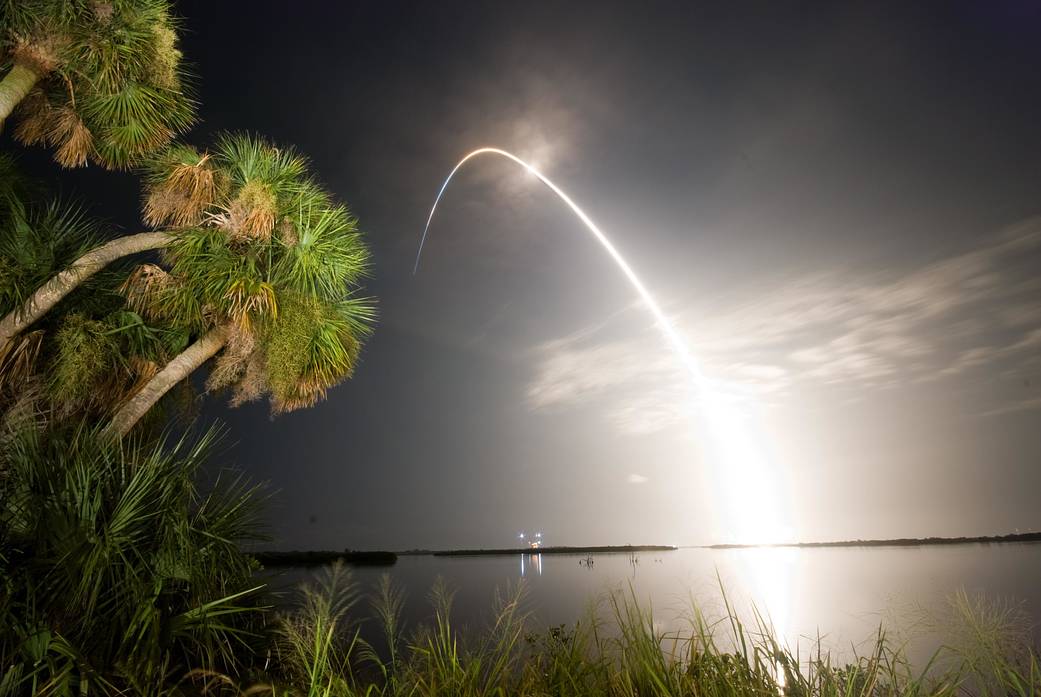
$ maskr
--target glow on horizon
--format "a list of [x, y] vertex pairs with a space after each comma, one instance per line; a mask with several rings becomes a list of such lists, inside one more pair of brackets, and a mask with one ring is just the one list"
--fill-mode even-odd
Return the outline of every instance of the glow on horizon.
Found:
[[432, 220], [451, 180], [464, 164], [480, 155], [496, 155], [514, 162], [540, 181], [568, 206], [601, 245], [625, 276], [656, 321], [657, 326], [692, 379], [700, 407], [698, 411], [711, 437], [710, 454], [714, 478], [725, 505], [716, 515], [723, 518], [717, 522], [726, 530], [727, 541], [756, 542], [776, 542], [791, 535], [782, 512], [774, 478], [774, 468], [770, 467], [759, 429], [749, 423], [726, 390], [706, 377], [683, 339], [650, 292], [615, 246], [585, 212], [558, 186], [534, 166], [507, 151], [492, 147], [481, 147], [467, 154], [459, 161], [444, 180], [428, 216], [414, 264], [413, 275], [417, 273], [422, 253]]

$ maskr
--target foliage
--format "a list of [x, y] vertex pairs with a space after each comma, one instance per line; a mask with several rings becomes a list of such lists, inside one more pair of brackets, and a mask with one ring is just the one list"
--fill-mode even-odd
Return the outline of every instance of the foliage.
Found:
[[349, 573], [341, 563], [337, 561], [312, 583], [301, 586], [298, 610], [280, 618], [276, 636], [279, 662], [282, 674], [294, 683], [306, 686], [309, 695], [350, 693], [352, 689], [351, 655], [358, 644], [357, 626], [348, 613], [357, 600], [357, 592]]
[[[399, 620], [404, 598], [385, 576], [372, 599], [377, 622], [386, 635], [382, 654], [361, 639], [351, 612], [357, 592], [342, 570], [334, 566], [324, 579], [304, 590], [300, 606], [280, 619], [278, 666], [265, 682], [252, 684], [248, 694], [321, 697], [385, 696], [506, 697], [642, 697], [703, 696], [880, 697], [890, 695], [1035, 695], [1041, 692], [1041, 665], [1036, 651], [1009, 627], [1007, 615], [990, 603], [961, 594], [951, 599], [951, 624], [946, 626], [948, 637], [968, 631], [972, 656], [947, 645], [928, 665], [913, 669], [898, 644], [881, 629], [867, 651], [840, 665], [819, 648], [805, 659], [785, 646], [758, 614], [752, 626], [744, 625], [724, 597], [726, 612], [713, 622], [693, 606], [687, 630], [667, 634], [656, 628], [651, 608], [639, 604], [632, 590], [607, 595], [608, 618], [604, 619], [593, 609], [575, 626], [528, 632], [519, 590], [502, 596], [485, 632], [464, 631], [451, 622], [452, 593], [439, 581], [431, 592], [432, 625], [418, 628], [405, 640]], [[220, 682], [228, 694], [241, 694], [232, 678], [223, 676]]]
[[26, 429], [4, 443], [0, 535], [0, 683], [12, 694], [159, 694], [178, 681], [192, 665], [205, 665], [233, 671], [250, 657], [259, 618], [253, 560], [238, 550], [241, 543], [257, 538], [258, 489], [239, 479], [221, 478], [208, 493], [196, 485], [200, 467], [213, 450], [218, 435], [212, 429], [197, 440], [149, 443], [128, 439], [117, 444], [85, 426], [60, 433]]
[[127, 169], [189, 127], [194, 117], [194, 106], [177, 46], [178, 21], [171, 15], [169, 0], [4, 0], [2, 7], [5, 22], [0, 33], [0, 69], [4, 72], [15, 64], [28, 68], [41, 79], [17, 109], [15, 137], [25, 144], [45, 144], [54, 148], [54, 158], [65, 167], [84, 166], [89, 159], [109, 169]]
[[[0, 349], [0, 422], [7, 422], [13, 407], [28, 408], [43, 418], [105, 415], [173, 356], [183, 349], [189, 336], [185, 331], [150, 325], [138, 314], [128, 310], [120, 289], [129, 271], [126, 265], [114, 264], [89, 278], [29, 331]], [[11, 177], [0, 185], [0, 314], [23, 308], [37, 288], [104, 239], [105, 225], [87, 216], [79, 205], [58, 199], [42, 200], [33, 183], [22, 179], [9, 157], [0, 156], [0, 174]]]
[[20, 197], [18, 207], [0, 218], [0, 312], [5, 314], [23, 305], [37, 288], [103, 239], [101, 226], [85, 214], [82, 208], [74, 204], [57, 200], [40, 204]]
[[146, 175], [145, 213], [151, 224], [173, 226], [177, 240], [165, 251], [165, 269], [149, 265], [132, 275], [123, 289], [132, 307], [149, 321], [196, 334], [223, 323], [231, 328], [230, 338], [206, 383], [211, 390], [232, 388], [232, 405], [269, 395], [273, 413], [311, 406], [324, 397], [328, 389], [351, 376], [376, 316], [372, 300], [354, 295], [358, 283], [368, 272], [369, 254], [354, 216], [309, 177], [307, 160], [291, 149], [277, 147], [261, 138], [245, 134], [222, 134], [212, 152], [203, 153], [176, 143], [149, 161]]

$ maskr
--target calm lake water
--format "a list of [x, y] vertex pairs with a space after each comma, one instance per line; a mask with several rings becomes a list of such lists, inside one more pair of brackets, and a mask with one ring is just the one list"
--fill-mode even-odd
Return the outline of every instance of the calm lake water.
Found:
[[[428, 620], [431, 614], [427, 594], [439, 576], [456, 592], [452, 621], [473, 628], [486, 624], [496, 591], [523, 582], [534, 628], [574, 623], [597, 598], [613, 591], [633, 589], [637, 598], [653, 607], [655, 624], [666, 631], [682, 630], [693, 599], [709, 617], [720, 615], [719, 577], [732, 604], [746, 618], [754, 604], [793, 648], [798, 641], [804, 656], [819, 634], [823, 647], [844, 658], [873, 637], [882, 622], [898, 636], [919, 636], [912, 644], [912, 659], [918, 661], [929, 654], [934, 641], [922, 631], [921, 612], [939, 613], [945, 597], [962, 589], [971, 594], [981, 593], [992, 600], [1021, 603], [1038, 641], [1037, 620], [1041, 618], [1041, 544], [974, 545], [873, 548], [709, 550], [691, 549], [637, 554], [635, 562], [627, 555], [595, 555], [591, 567], [583, 563], [584, 556], [527, 554], [510, 556], [456, 557], [402, 556], [394, 567], [357, 567], [351, 572], [364, 591], [371, 589], [384, 572], [407, 592], [406, 623], [413, 625]], [[320, 569], [286, 569], [272, 585], [286, 588], [319, 573]], [[360, 616], [368, 613], [364, 604], [357, 609]]]

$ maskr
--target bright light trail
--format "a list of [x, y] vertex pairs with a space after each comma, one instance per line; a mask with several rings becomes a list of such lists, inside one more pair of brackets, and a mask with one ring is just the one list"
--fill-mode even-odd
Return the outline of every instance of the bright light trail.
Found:
[[485, 147], [474, 150], [461, 159], [449, 174], [438, 193], [425, 225], [414, 267], [413, 275], [417, 272], [422, 252], [432, 219], [442, 198], [453, 177], [466, 162], [480, 155], [491, 154], [500, 156], [510, 160], [523, 167], [538, 179], [566, 203], [608, 253], [630, 282], [656, 320], [659, 327], [695, 381], [700, 387], [704, 380], [702, 373], [690, 353], [685, 344], [651, 294], [630, 266], [606, 236], [581, 208], [562, 190], [553, 182], [530, 164], [509, 152], [497, 148]]
[[432, 220], [450, 182], [464, 164], [480, 155], [497, 155], [518, 164], [536, 177], [570, 208], [609, 255], [626, 277], [656, 321], [658, 327], [689, 374], [696, 388], [702, 417], [709, 432], [714, 463], [713, 471], [726, 504], [724, 527], [728, 536], [734, 541], [749, 542], [775, 542], [788, 534], [786, 523], [780, 514], [772, 471], [757, 429], [752, 427], [725, 391], [714, 385], [705, 377], [683, 339], [635, 272], [607, 237], [584, 211], [552, 181], [529, 163], [507, 151], [491, 147], [483, 147], [470, 152], [459, 161], [444, 180], [428, 216], [416, 257], [413, 274], [417, 272], [425, 242]]

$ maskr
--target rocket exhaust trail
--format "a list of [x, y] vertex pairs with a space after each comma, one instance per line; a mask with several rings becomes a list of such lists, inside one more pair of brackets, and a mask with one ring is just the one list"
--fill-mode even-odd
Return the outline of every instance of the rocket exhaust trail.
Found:
[[629, 281], [655, 319], [659, 328], [699, 388], [704, 385], [704, 377], [685, 343], [666, 316], [652, 295], [620, 253], [605, 235], [589, 217], [569, 196], [547, 177], [528, 163], [509, 152], [497, 148], [483, 147], [468, 153], [453, 168], [443, 183], [434, 202], [424, 228], [414, 266], [413, 275], [417, 272], [425, 242], [431, 222], [450, 182], [456, 173], [470, 160], [481, 155], [497, 155], [507, 159], [523, 167], [537, 178], [570, 208], [609, 255]]
[[695, 388], [702, 422], [706, 428], [714, 457], [713, 471], [726, 504], [724, 515], [728, 535], [734, 541], [772, 542], [781, 540], [776, 536], [787, 527], [786, 518], [772, 484], [773, 469], [758, 428], [750, 426], [720, 385], [704, 376], [685, 342], [636, 273], [607, 237], [581, 208], [551, 180], [531, 165], [513, 154], [497, 148], [483, 147], [468, 153], [457, 163], [443, 183], [428, 216], [416, 257], [413, 274], [417, 271], [431, 222], [450, 182], [462, 166], [472, 159], [482, 155], [497, 155], [518, 164], [536, 177], [571, 209], [608, 254], [628, 280], [656, 321], [657, 326], [688, 373]]

